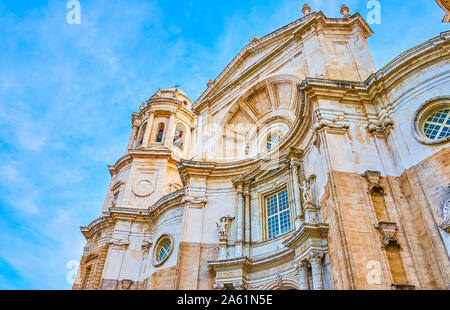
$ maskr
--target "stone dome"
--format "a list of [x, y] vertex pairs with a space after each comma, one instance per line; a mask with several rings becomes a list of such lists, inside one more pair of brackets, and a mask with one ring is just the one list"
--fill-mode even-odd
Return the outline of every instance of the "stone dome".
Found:
[[150, 99], [150, 100], [163, 99], [174, 99], [180, 101], [186, 101], [191, 104], [192, 104], [191, 100], [189, 98], [185, 93], [185, 92], [180, 89], [173, 87], [169, 88], [167, 88], [163, 90], [159, 89], [158, 90]]

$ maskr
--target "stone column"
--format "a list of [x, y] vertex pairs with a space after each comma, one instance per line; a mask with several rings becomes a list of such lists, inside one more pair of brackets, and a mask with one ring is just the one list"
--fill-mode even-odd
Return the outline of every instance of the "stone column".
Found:
[[300, 227], [301, 223], [301, 219], [303, 216], [302, 208], [300, 198], [298, 171], [297, 169], [299, 165], [299, 163], [293, 159], [291, 159], [291, 164], [290, 162], [292, 176], [293, 186], [294, 195], [294, 199], [296, 214], [295, 225], [297, 229]]
[[237, 257], [242, 257], [242, 253], [243, 231], [243, 193], [242, 186], [243, 185], [239, 184], [236, 193], [237, 191], [237, 214], [236, 218], [237, 230], [236, 244], [235, 255]]
[[142, 146], [144, 147], [148, 147], [149, 143], [149, 140], [153, 126], [154, 114], [154, 112], [150, 112], [150, 115], [148, 119], [147, 124], [146, 130], [144, 135], [143, 140]]
[[244, 189], [245, 212], [244, 210], [245, 216], [245, 223], [244, 240], [246, 244], [246, 256], [250, 254], [247, 252], [250, 240], [250, 227], [251, 223], [250, 216], [250, 192], [248, 187]]
[[139, 126], [135, 123], [134, 125], [133, 123], [132, 131], [128, 145], [127, 150], [127, 151], [133, 148], [134, 142], [136, 138], [137, 131]]
[[300, 290], [308, 290], [310, 289], [309, 287], [308, 274], [307, 263], [304, 261], [300, 261], [297, 266], [299, 281]]
[[308, 257], [308, 261], [310, 262], [311, 266], [312, 273], [313, 287], [314, 290], [323, 290], [322, 268], [322, 263], [323, 253], [317, 252], [312, 252]]
[[167, 128], [165, 132], [164, 143], [164, 147], [171, 147], [173, 144], [173, 128], [175, 120], [175, 112], [171, 112]]

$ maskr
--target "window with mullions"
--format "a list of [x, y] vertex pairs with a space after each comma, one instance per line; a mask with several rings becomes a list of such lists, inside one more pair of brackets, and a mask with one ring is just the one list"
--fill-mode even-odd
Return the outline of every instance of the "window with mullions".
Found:
[[269, 150], [274, 146], [278, 144], [279, 143], [281, 138], [279, 134], [269, 134], [267, 138], [266, 149]]
[[168, 256], [170, 252], [171, 248], [171, 243], [170, 239], [164, 239], [160, 244], [157, 254], [159, 256], [157, 257], [159, 262], [163, 262]]
[[433, 114], [425, 120], [423, 127], [423, 131], [426, 136], [430, 139], [434, 140], [438, 140], [446, 138], [450, 136], [450, 109], [444, 109]]
[[279, 192], [266, 198], [267, 214], [268, 228], [268, 232], [269, 240], [283, 234], [291, 230], [290, 212], [289, 207], [288, 201], [287, 190], [283, 190]]

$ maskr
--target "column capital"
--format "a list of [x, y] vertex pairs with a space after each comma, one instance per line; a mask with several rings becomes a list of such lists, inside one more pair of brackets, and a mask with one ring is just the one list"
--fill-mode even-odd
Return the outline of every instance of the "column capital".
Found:
[[307, 259], [311, 264], [315, 264], [320, 263], [324, 256], [324, 254], [323, 252], [313, 251], [309, 253], [308, 252]]
[[247, 288], [247, 284], [245, 283], [241, 280], [237, 281], [232, 283], [234, 284], [232, 284], [235, 290], [246, 290]]
[[308, 268], [308, 261], [305, 259], [302, 260], [295, 263], [295, 267], [297, 271], [303, 270]]

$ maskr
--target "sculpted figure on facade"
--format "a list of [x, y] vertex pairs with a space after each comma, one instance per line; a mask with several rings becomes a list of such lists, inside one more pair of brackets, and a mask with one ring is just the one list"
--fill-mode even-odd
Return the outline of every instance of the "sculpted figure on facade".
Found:
[[228, 216], [222, 216], [219, 221], [216, 223], [219, 235], [221, 239], [224, 239], [228, 240], [230, 227], [232, 221], [236, 218]]

